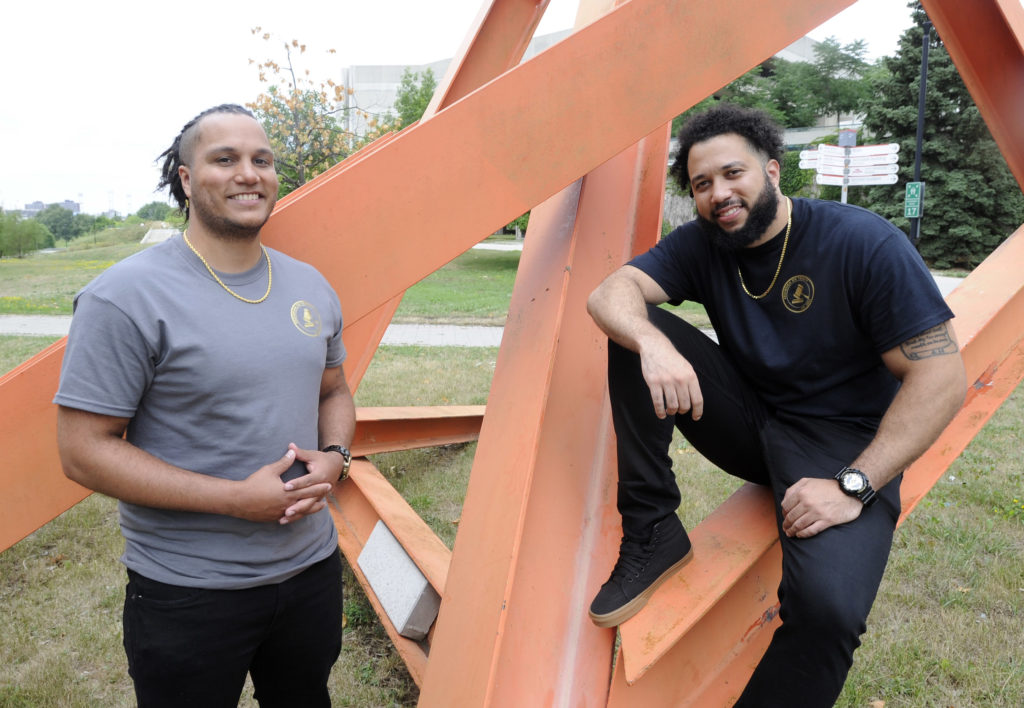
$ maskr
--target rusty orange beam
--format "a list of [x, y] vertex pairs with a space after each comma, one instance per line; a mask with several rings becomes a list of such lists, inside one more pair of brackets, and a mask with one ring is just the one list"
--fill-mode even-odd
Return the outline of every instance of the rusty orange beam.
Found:
[[497, 0], [482, 5], [462, 44], [456, 53], [425, 112], [425, 118], [430, 118], [439, 111], [474, 91], [500, 74], [518, 64], [524, 55], [550, 0]]
[[[470, 481], [448, 586], [435, 632], [420, 706], [483, 705], [571, 705], [599, 701], [607, 689], [612, 635], [591, 625], [584, 612], [589, 590], [610, 561], [602, 536], [615, 523], [607, 458], [613, 453], [602, 389], [594, 390], [594, 380], [603, 380], [604, 353], [593, 345], [593, 326], [577, 316], [589, 291], [614, 263], [654, 242], [658, 230], [668, 134], [664, 129], [533, 210], [491, 394], [488, 414]], [[578, 248], [584, 233], [602, 233], [603, 237]], [[527, 431], [511, 448], [506, 430]], [[551, 544], [552, 538], [579, 537], [577, 544]]]
[[[609, 420], [591, 409], [594, 380], [603, 381], [603, 338], [585, 316], [583, 303], [590, 290], [632, 250], [622, 243], [637, 236], [644, 181], [658, 175], [658, 217], [664, 176], [666, 130], [661, 135], [661, 156], [648, 162], [633, 155], [619, 157], [585, 177], [579, 198], [570, 189], [534, 210], [490, 399], [454, 553], [448, 592], [443, 599], [420, 705], [571, 705], [601, 701], [607, 697], [608, 653], [615, 633], [594, 628], [586, 616], [586, 605], [608, 570], [620, 532], [611, 497]], [[515, 419], [530, 435], [512, 448], [502, 434]], [[551, 540], [574, 534], [583, 536], [566, 550], [552, 546]], [[588, 439], [583, 432], [597, 425], [602, 437]], [[605, 507], [594, 508], [596, 490]], [[656, 229], [650, 229], [648, 245], [656, 238]]]
[[0, 551], [5, 550], [89, 495], [90, 491], [63, 476], [56, 446], [56, 406], [50, 402], [56, 391], [65, 340], [61, 339], [0, 378], [0, 447], [3, 451], [3, 463], [0, 467], [0, 499], [4, 499], [4, 510], [0, 517]]
[[[506, 72], [435, 114], [433, 118], [394, 136], [347, 167], [329, 171], [296, 197], [283, 200], [264, 229], [265, 243], [318, 266], [339, 294], [346, 315], [347, 374], [356, 385], [376, 346], [372, 332], [356, 338], [363, 317], [379, 326], [380, 316], [370, 314], [490, 233], [625, 149], [731, 79], [805, 33], [853, 0], [775, 0], [769, 4], [730, 0], [712, 7], [650, 0], [631, 0], [534, 58]], [[49, 404], [56, 386], [58, 366], [32, 373], [39, 359], [0, 382], [0, 409], [20, 412], [19, 425], [0, 430], [0, 445], [15, 463], [0, 471], [10, 486], [29, 475], [57, 500], [69, 492], [52, 448], [53, 413]], [[38, 502], [57, 515], [61, 503]], [[401, 199], [391, 189], [402, 175]], [[32, 386], [14, 384], [22, 375], [31, 378]], [[759, 28], [754, 35], [735, 31], [744, 26]], [[694, 72], [680, 82], [679, 66]]]
[[[430, 120], [439, 111], [458, 100], [511, 67], [519, 63], [548, 4], [548, 0], [495, 0], [483, 5], [461, 48], [450, 63], [419, 123]], [[403, 289], [369, 313], [346, 326], [346, 343], [357, 354], [345, 369], [352, 389], [356, 390], [374, 354], [404, 295]], [[355, 156], [360, 160], [383, 146], [379, 139]], [[355, 161], [346, 160], [332, 172], [336, 172], [354, 165]], [[309, 185], [311, 190], [323, 182], [325, 178]], [[480, 241], [488, 232], [481, 232], [475, 239]]]
[[421, 697], [420, 706], [469, 706], [576, 705], [606, 693], [613, 633], [595, 627], [585, 613], [591, 589], [607, 571], [608, 554], [604, 536], [614, 523], [613, 486], [606, 460], [612, 453], [607, 407], [602, 404], [605, 359], [595, 326], [584, 315], [586, 297], [612, 265], [624, 258], [623, 235], [652, 244], [658, 232], [668, 134], [667, 128], [533, 210], [464, 508]]
[[922, 4], [955, 64], [1019, 185], [1024, 188], [1024, 75], [1024, 7], [1019, 0], [977, 0], [973, 2], [950, 0], [922, 0]]
[[421, 685], [426, 670], [429, 648], [426, 642], [417, 642], [401, 636], [394, 627], [358, 565], [358, 558], [377, 521], [383, 521], [436, 591], [443, 597], [451, 552], [371, 463], [354, 459], [348, 480], [335, 485], [331, 509], [339, 535], [339, 545], [357, 579], [363, 587], [367, 597], [415, 681]]
[[[776, 621], [770, 616], [778, 578], [777, 570], [769, 578], [769, 594], [738, 582], [703, 583], [696, 562], [681, 575], [685, 588], [676, 583], [657, 593], [643, 613], [623, 625], [620, 669], [613, 684], [611, 705], [726, 705], [736, 698], [762, 652], [751, 650], [758, 643], [766, 644]], [[954, 322], [962, 347], [969, 380], [975, 381], [965, 406], [936, 443], [907, 471], [902, 488], [904, 519], [1022, 378], [1021, 332], [1024, 321], [1024, 297], [1020, 293], [1024, 243], [1019, 232], [980, 266], [948, 300], [958, 316]], [[1024, 12], [1018, 3], [989, 0], [970, 5], [970, 19], [963, 4], [946, 0], [923, 2], [1018, 180], [1023, 185], [1024, 125], [1019, 119], [1024, 107], [1021, 80], [1024, 74]], [[723, 653], [736, 659], [728, 668], [721, 661], [722, 652], [702, 653], [707, 640], [700, 635], [709, 613], [723, 606], [742, 610], [752, 630]], [[774, 538], [775, 529], [758, 528], [756, 523], [742, 530], [742, 542], [731, 547], [749, 549], [740, 559], [731, 556], [722, 565], [732, 567], [734, 572], [762, 564], [765, 558], [777, 554], [777, 543], [765, 546], [765, 533]], [[736, 519], [757, 518], [757, 510], [766, 504], [751, 500], [733, 514]], [[685, 671], [688, 690], [677, 696], [668, 687], [681, 685], [677, 671]], [[720, 593], [709, 604], [700, 590]], [[657, 673], [640, 680], [657, 665]], [[662, 698], [652, 702], [651, 691]], [[685, 585], [697, 581], [698, 590]], [[697, 608], [687, 613], [681, 607]]]
[[[31, 464], [41, 463], [54, 474], [34, 476], [30, 485], [14, 474], [0, 474], [0, 497], [10, 501], [13, 507], [0, 517], [0, 551], [6, 549], [91, 494], [89, 490], [67, 479], [61, 472], [55, 443], [56, 409], [46, 398], [38, 410], [18, 410], [6, 407], [0, 410], [0, 429], [5, 435], [16, 436], [28, 443], [10, 448], [10, 456], [5, 455], [5, 463], [11, 469], [28, 469]], [[357, 426], [351, 449], [356, 458], [378, 453], [474, 441], [478, 438], [485, 406], [439, 406], [435, 407], [361, 407], [357, 409]], [[61, 340], [0, 379], [0, 385], [8, 378], [30, 393], [38, 386], [55, 386], [65, 340]], [[34, 428], [42, 421], [44, 428]]]
[[[852, 2], [848, 0], [776, 0], [770, 4], [731, 0], [711, 6], [650, 0], [631, 0], [535, 57], [502, 74], [415, 127], [396, 136], [369, 158], [317, 180], [309, 196], [282, 204], [263, 231], [267, 244], [317, 264], [338, 292], [351, 325], [497, 229], [604, 162]], [[401, 199], [383, 185], [394, 185], [401, 174]], [[678, 78], [682, 66], [690, 72], [684, 82]], [[743, 26], [759, 28], [757, 33], [738, 32]]]
[[359, 457], [377, 453], [420, 448], [475, 441], [478, 437], [486, 406], [480, 406], [364, 407], [358, 408], [355, 434], [350, 448], [353, 455]]
[[[781, 566], [773, 511], [769, 497], [746, 485], [692, 532], [696, 560], [658, 591], [642, 612], [621, 626], [623, 669], [616, 678], [613, 705], [629, 706], [646, 699], [648, 688], [634, 692], [627, 687], [641, 685], [650, 680], [645, 674], [664, 663], [669, 667], [654, 674], [652, 683], [657, 686], [674, 673], [684, 672], [689, 688], [686, 701], [652, 703], [648, 705], [725, 705], [730, 696], [735, 699], [756, 663], [761, 654], [747, 650], [753, 643], [761, 647], [760, 633], [770, 637], [777, 623], [772, 615]], [[904, 519], [1024, 377], [1024, 227], [997, 249], [946, 299], [956, 315], [954, 322], [969, 380], [973, 382], [965, 406], [928, 451], [907, 470], [901, 489]], [[720, 608], [729, 608], [728, 614], [750, 631], [731, 633], [721, 628]], [[718, 645], [728, 636], [731, 643], [708, 652], [707, 633], [720, 631]], [[749, 568], [759, 566], [759, 583], [750, 583]], [[723, 663], [722, 656], [738, 657], [732, 665]]]
[[934, 445], [908, 469], [901, 490], [903, 511], [901, 518], [905, 518], [990, 418], [1022, 378], [1021, 348], [1024, 340], [1024, 226], [989, 255], [946, 299], [956, 316], [953, 323], [961, 348], [969, 382], [968, 395], [964, 406]]

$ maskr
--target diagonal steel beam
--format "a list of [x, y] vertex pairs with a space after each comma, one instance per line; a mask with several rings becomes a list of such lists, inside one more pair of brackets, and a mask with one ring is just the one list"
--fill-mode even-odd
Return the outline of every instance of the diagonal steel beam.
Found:
[[1024, 188], [1024, 68], [1024, 7], [1019, 0], [975, 0], [971, 3], [960, 0], [922, 0], [922, 4], [956, 66], [968, 90], [971, 94], [1019, 185]]

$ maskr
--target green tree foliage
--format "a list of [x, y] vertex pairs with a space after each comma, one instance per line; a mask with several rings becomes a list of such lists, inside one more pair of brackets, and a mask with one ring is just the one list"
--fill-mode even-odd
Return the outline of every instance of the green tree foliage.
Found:
[[790, 151], [785, 153], [780, 176], [780, 188], [783, 194], [794, 196], [809, 196], [809, 191], [813, 184], [815, 175], [814, 171], [799, 168], [799, 151]]
[[809, 87], [815, 97], [819, 115], [834, 115], [838, 126], [842, 114], [855, 114], [861, 112], [865, 102], [869, 97], [870, 85], [863, 80], [869, 69], [869, 65], [865, 60], [866, 44], [863, 39], [842, 46], [834, 37], [828, 37], [815, 48], [816, 59], [813, 65], [815, 71], [809, 75]]
[[414, 72], [406, 68], [403, 74], [394, 104], [394, 108], [397, 113], [396, 122], [396, 129], [402, 129], [414, 123], [420, 119], [428, 106], [437, 87], [437, 82], [431, 69], [428, 68], [422, 72]]
[[[297, 40], [282, 43], [286, 60], [283, 65], [271, 58], [258, 63], [250, 58], [250, 64], [256, 64], [260, 81], [269, 84], [267, 90], [247, 105], [261, 122], [274, 151], [280, 185], [279, 196], [287, 194], [337, 163], [363, 143], [343, 129], [336, 119], [346, 94], [344, 87], [330, 79], [320, 82], [311, 79], [309, 69], [299, 72], [294, 63], [295, 55], [304, 55], [308, 47]], [[262, 33], [262, 40], [272, 41], [272, 34]], [[255, 36], [262, 31], [257, 27], [251, 31]], [[336, 50], [330, 49], [327, 54], [334, 54]]]
[[[928, 263], [937, 268], [973, 268], [1024, 221], [1024, 198], [939, 37], [933, 31], [930, 40], [921, 169], [921, 178], [926, 184], [919, 250]], [[868, 206], [908, 231], [909, 221], [903, 217], [902, 184], [913, 179], [923, 26], [928, 17], [918, 5], [914, 12], [915, 25], [904, 33], [895, 56], [885, 59], [887, 74], [874, 78], [873, 97], [866, 109], [865, 126], [879, 142], [900, 143], [900, 192], [894, 196], [894, 187], [873, 187], [866, 190]]]
[[154, 220], [161, 221], [166, 220], [173, 210], [167, 203], [160, 201], [154, 201], [145, 205], [138, 210], [137, 215], [144, 220]]
[[867, 47], [862, 39], [843, 46], [831, 36], [816, 47], [816, 58], [813, 63], [789, 61], [781, 58], [771, 58], [714, 93], [677, 118], [673, 125], [673, 134], [691, 114], [705, 110], [715, 103], [721, 101], [763, 110], [784, 127], [794, 128], [814, 125], [819, 117], [844, 114], [849, 115], [860, 111], [869, 94], [870, 86], [864, 79], [876, 70], [863, 59]]
[[52, 247], [54, 243], [53, 236], [50, 231], [43, 223], [36, 219], [21, 219], [16, 213], [0, 211], [0, 257], [8, 257], [12, 256], [21, 257], [33, 251], [43, 248]]
[[69, 241], [80, 233], [74, 219], [74, 215], [71, 211], [56, 204], [51, 204], [46, 207], [34, 217], [39, 222], [46, 226], [55, 239], [64, 240], [66, 245]]

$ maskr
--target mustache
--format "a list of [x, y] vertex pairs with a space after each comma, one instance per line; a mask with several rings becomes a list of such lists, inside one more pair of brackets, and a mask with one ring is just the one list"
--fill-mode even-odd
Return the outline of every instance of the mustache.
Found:
[[732, 198], [721, 202], [717, 203], [713, 205], [713, 211], [718, 211], [724, 208], [735, 206], [743, 207], [744, 203], [740, 199], [736, 198]]

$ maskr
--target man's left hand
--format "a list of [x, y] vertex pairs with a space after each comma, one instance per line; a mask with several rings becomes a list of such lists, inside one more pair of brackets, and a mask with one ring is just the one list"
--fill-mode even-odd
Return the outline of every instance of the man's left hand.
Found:
[[842, 492], [834, 479], [802, 478], [788, 489], [782, 501], [783, 521], [783, 532], [790, 537], [806, 538], [813, 536], [830, 527], [854, 520], [859, 516], [863, 508], [862, 502]]
[[[312, 485], [327, 482], [334, 484], [340, 476], [343, 468], [343, 459], [341, 455], [333, 452], [324, 453], [316, 450], [306, 450], [298, 447], [294, 443], [290, 443], [289, 448], [293, 450], [298, 461], [305, 463], [307, 474], [285, 483], [285, 490], [290, 491], [305, 488]], [[287, 509], [279, 523], [285, 524], [295, 521], [309, 514], [319, 511], [321, 507], [320, 502], [325, 502], [326, 497], [321, 497], [301, 500]]]

